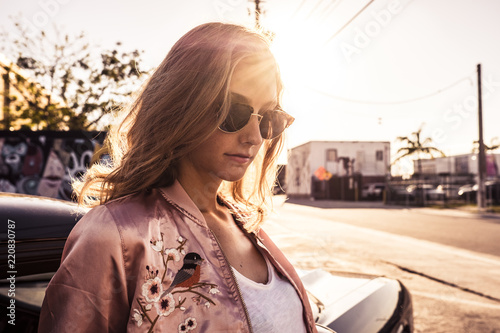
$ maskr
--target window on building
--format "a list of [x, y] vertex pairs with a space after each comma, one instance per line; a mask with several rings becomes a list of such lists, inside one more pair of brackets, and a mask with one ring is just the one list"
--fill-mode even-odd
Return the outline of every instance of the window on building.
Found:
[[327, 149], [326, 154], [326, 161], [328, 162], [332, 162], [337, 161], [337, 150], [335, 149]]
[[383, 161], [383, 150], [377, 150], [376, 153], [376, 161]]
[[467, 156], [460, 156], [455, 158], [455, 172], [458, 174], [465, 174], [469, 173], [469, 157]]

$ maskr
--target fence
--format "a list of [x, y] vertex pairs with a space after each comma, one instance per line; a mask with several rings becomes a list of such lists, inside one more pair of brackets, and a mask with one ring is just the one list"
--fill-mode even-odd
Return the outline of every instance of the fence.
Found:
[[333, 176], [328, 180], [319, 180], [315, 177], [312, 177], [312, 183], [311, 195], [314, 199], [335, 200], [356, 201], [360, 200], [362, 184], [362, 175], [360, 174], [349, 176]]
[[[412, 179], [407, 180], [393, 179], [387, 183], [386, 203], [409, 206], [427, 206], [431, 205], [446, 206], [469, 204], [475, 204], [477, 195], [476, 178], [474, 174], [461, 174], [457, 175], [445, 174], [437, 175], [424, 175], [419, 179], [418, 175]], [[486, 189], [487, 201], [489, 205], [500, 204], [500, 180], [491, 179], [487, 184]]]

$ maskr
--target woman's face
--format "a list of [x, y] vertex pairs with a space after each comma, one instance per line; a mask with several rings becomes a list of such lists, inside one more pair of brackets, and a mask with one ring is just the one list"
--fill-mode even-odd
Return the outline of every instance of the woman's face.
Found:
[[[263, 142], [259, 128], [259, 117], [253, 115], [246, 126], [238, 132], [232, 133], [225, 133], [217, 129], [213, 134], [185, 159], [180, 164], [179, 177], [184, 176], [205, 183], [212, 181], [235, 181], [241, 179], [257, 154]], [[230, 83], [230, 90], [233, 101], [250, 105], [257, 114], [260, 110], [274, 108], [277, 104], [277, 84], [274, 70], [270, 70], [269, 65], [264, 71], [261, 63], [249, 62], [242, 62], [236, 67]]]

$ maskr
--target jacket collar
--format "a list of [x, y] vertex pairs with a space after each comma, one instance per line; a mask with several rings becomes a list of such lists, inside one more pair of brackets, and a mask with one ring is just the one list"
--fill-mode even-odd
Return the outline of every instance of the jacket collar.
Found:
[[[176, 179], [171, 186], [160, 188], [160, 192], [166, 200], [179, 210], [189, 217], [195, 219], [195, 221], [208, 228], [204, 216], [179, 182]], [[243, 210], [224, 198], [219, 196], [218, 200], [229, 209], [234, 218], [237, 225], [248, 233], [244, 227], [246, 220], [246, 215]]]
[[206, 223], [202, 213], [201, 212], [179, 182], [176, 179], [173, 184], [168, 187], [164, 187], [160, 188], [160, 191], [168, 202], [169, 202], [184, 213], [193, 217], [205, 226], [206, 226]]

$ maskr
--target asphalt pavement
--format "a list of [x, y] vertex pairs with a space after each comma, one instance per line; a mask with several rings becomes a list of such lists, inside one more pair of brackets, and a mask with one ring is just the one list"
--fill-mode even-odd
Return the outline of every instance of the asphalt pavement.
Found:
[[[329, 270], [343, 270], [369, 273], [394, 277], [400, 279], [410, 288], [415, 299], [418, 332], [496, 332], [500, 327], [500, 257], [416, 238], [392, 233], [386, 230], [376, 230], [340, 220], [340, 216], [359, 216], [364, 214], [348, 211], [354, 209], [366, 209], [365, 218], [376, 220], [388, 214], [422, 214], [435, 215], [437, 219], [448, 217], [460, 219], [470, 219], [473, 224], [478, 218], [487, 219], [500, 227], [500, 215], [490, 213], [483, 214], [473, 211], [457, 209], [421, 208], [385, 205], [380, 202], [353, 202], [318, 200], [290, 199], [285, 201], [284, 196], [275, 200], [276, 213], [270, 217], [270, 223], [264, 227], [295, 265], [304, 268], [321, 268]], [[344, 214], [339, 209], [346, 209]]]

